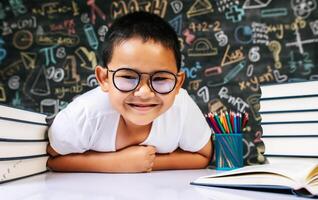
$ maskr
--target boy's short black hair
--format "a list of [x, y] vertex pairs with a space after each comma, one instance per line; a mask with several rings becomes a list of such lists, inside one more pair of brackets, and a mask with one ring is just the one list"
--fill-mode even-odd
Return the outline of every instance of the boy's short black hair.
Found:
[[114, 46], [117, 45], [126, 40], [136, 37], [140, 38], [144, 41], [153, 40], [172, 50], [174, 54], [178, 71], [180, 70], [181, 63], [181, 59], [180, 46], [177, 34], [171, 26], [167, 22], [157, 15], [142, 11], [137, 11], [139, 12], [134, 12], [121, 17], [115, 20], [109, 29], [105, 36], [104, 42], [101, 48], [100, 63], [102, 65], [105, 67], [111, 60]]

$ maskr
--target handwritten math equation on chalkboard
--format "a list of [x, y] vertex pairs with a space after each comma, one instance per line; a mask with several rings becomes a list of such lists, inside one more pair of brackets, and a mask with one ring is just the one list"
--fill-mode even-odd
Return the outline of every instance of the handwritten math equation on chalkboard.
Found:
[[48, 114], [52, 118], [77, 96], [97, 86], [94, 70], [99, 61], [98, 51], [113, 20], [128, 13], [141, 10], [157, 14], [169, 22], [178, 35], [181, 46], [182, 60], [181, 69], [186, 75], [185, 87], [204, 113], [210, 112], [229, 111], [248, 112], [251, 117], [244, 140], [244, 158], [247, 163], [256, 163], [263, 162], [264, 145], [260, 139], [261, 135], [259, 108], [260, 85], [310, 80], [318, 80], [318, 21], [317, 0], [288, 0], [284, 1], [270, 0], [121, 0], [113, 1], [91, 0], [82, 1], [76, 0], [65, 1], [53, 0], [48, 1], [32, 0], [5, 0], [0, 2], [0, 103]]

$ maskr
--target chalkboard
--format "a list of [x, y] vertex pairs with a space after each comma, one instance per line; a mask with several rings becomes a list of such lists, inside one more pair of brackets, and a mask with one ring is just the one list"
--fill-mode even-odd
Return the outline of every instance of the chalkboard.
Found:
[[32, 0], [8, 0], [0, 2], [0, 102], [12, 106], [44, 113], [54, 117], [58, 111], [66, 107], [73, 98], [97, 86], [97, 82], [94, 76], [94, 68], [98, 62], [97, 52], [112, 21], [125, 14], [138, 10], [144, 10], [158, 15], [168, 21], [178, 34], [181, 45], [182, 57], [182, 69], [186, 74], [187, 79], [184, 86], [205, 114], [210, 111], [231, 110], [250, 113], [251, 118], [244, 139], [244, 156], [246, 164], [261, 163], [265, 161], [263, 154], [264, 146], [260, 138], [262, 133], [259, 112], [260, 84], [277, 84], [285, 82], [318, 80], [317, 54], [318, 34], [318, 19], [317, 2], [313, 0], [290, 0], [286, 1], [262, 0], [159, 0], [122, 0], [112, 1], [92, 0], [82, 1], [76, 0], [62, 1], [52, 0], [48, 1]]

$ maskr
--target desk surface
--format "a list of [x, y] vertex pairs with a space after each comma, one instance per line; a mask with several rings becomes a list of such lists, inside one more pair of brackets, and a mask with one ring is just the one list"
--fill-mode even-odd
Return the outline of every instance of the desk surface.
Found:
[[268, 200], [277, 199], [283, 200], [286, 199], [304, 199], [292, 195], [275, 193], [261, 192], [220, 188], [197, 186], [189, 185], [190, 182], [198, 177], [215, 173], [215, 170], [206, 169], [202, 170], [159, 171], [150, 173], [132, 174], [110, 174], [88, 173], [56, 173], [50, 172], [0, 185], [0, 195], [1, 199], [8, 200], [14, 199], [19, 200], [43, 200], [72, 199], [76, 200], [87, 199], [120, 200], [167, 200], [171, 199], [190, 200], [215, 200], [219, 199], [224, 200], [233, 200], [270, 199]]

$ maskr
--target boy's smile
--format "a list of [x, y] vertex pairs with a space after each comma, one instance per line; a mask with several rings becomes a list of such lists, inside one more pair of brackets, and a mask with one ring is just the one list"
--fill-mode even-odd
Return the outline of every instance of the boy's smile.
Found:
[[135, 103], [128, 103], [128, 106], [132, 107], [130, 108], [135, 110], [137, 110], [135, 111], [142, 113], [140, 114], [145, 113], [146, 113], [150, 111], [150, 110], [155, 108], [155, 107], [160, 105], [161, 104], [145, 103], [137, 102]]
[[[175, 96], [181, 87], [184, 80], [184, 74], [177, 72], [176, 62], [173, 51], [159, 43], [152, 40], [144, 41], [138, 37], [126, 40], [114, 46], [111, 60], [107, 67], [109, 70], [99, 67], [96, 68], [96, 76], [98, 79], [103, 90], [109, 93], [110, 101], [112, 105], [122, 116], [124, 120], [137, 125], [148, 125], [152, 123], [154, 119], [164, 112], [173, 104]], [[142, 75], [139, 84], [136, 89], [130, 92], [124, 92], [120, 91], [114, 86], [113, 79], [113, 74], [109, 72], [120, 69], [121, 68], [129, 68], [142, 73], [151, 73], [159, 71], [167, 71], [175, 74], [179, 74], [175, 89], [167, 94], [158, 94], [150, 87], [148, 75]]]

